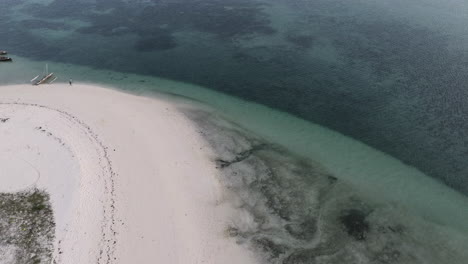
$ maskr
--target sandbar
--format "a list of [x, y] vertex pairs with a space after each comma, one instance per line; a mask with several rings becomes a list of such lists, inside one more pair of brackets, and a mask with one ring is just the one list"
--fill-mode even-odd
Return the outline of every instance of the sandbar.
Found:
[[55, 232], [53, 260], [61, 263], [255, 263], [254, 256], [228, 236], [226, 231], [229, 209], [222, 206], [223, 188], [218, 180], [210, 148], [200, 135], [193, 123], [178, 110], [177, 103], [162, 99], [138, 96], [91, 84], [58, 84], [37, 86], [23, 85], [0, 86], [0, 159], [2, 184], [0, 192], [16, 192], [30, 188], [42, 189], [49, 193], [56, 225]]

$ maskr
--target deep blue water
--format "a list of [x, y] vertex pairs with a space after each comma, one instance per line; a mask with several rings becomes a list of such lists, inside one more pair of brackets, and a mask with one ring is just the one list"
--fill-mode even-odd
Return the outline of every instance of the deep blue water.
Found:
[[464, 15], [467, 6], [461, 1], [442, 3], [425, 0], [396, 1], [288, 0], [259, 1], [255, 0], [58, 0], [48, 1], [2, 0], [0, 48], [34, 60], [49, 60], [90, 66], [100, 68], [163, 77], [200, 85], [285, 111], [336, 130], [392, 155], [464, 193], [468, 194], [468, 139], [467, 105], [468, 30], [462, 25], [468, 22]]

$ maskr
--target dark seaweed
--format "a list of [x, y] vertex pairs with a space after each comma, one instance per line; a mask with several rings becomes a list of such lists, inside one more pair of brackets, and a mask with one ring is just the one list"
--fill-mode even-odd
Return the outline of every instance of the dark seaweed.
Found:
[[[449, 247], [440, 247], [440, 240], [449, 239], [450, 235], [428, 228], [420, 228], [429, 224], [424, 219], [411, 217], [403, 208], [388, 204], [375, 203], [371, 199], [359, 196], [354, 188], [335, 178], [318, 164], [308, 159], [293, 155], [283, 148], [264, 141], [233, 124], [217, 118], [206, 112], [189, 110], [184, 112], [199, 126], [201, 134], [212, 146], [217, 156], [216, 161], [222, 160], [227, 162], [226, 166], [218, 166], [220, 181], [226, 188], [226, 197], [235, 196], [235, 208], [239, 208], [240, 217], [234, 214], [231, 225], [226, 230], [229, 235], [236, 238], [238, 243], [246, 245], [263, 257], [265, 263], [280, 264], [303, 264], [318, 263], [341, 264], [345, 263], [354, 264], [360, 263], [391, 264], [443, 263], [450, 254], [452, 263], [457, 263], [464, 258], [459, 250]], [[416, 239], [422, 235], [431, 236], [437, 241]], [[247, 224], [243, 219], [246, 214], [250, 216]], [[430, 224], [433, 228], [437, 226]]]
[[362, 211], [354, 209], [350, 209], [345, 212], [340, 216], [340, 220], [346, 229], [348, 234], [357, 240], [365, 240], [366, 234], [369, 230], [369, 224], [366, 220], [366, 215]]
[[53, 219], [53, 214], [48, 194], [37, 189], [15, 193], [0, 193], [0, 246], [12, 246], [15, 248], [14, 253], [14, 259], [15, 263], [50, 263], [52, 256], [55, 223]]

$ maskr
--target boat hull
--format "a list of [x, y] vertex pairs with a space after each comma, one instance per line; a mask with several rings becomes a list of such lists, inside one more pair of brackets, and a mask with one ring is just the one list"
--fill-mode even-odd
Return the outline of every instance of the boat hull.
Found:
[[37, 82], [33, 83], [33, 85], [39, 85], [43, 84], [48, 83], [53, 80], [53, 73], [51, 73], [47, 75], [38, 80]]

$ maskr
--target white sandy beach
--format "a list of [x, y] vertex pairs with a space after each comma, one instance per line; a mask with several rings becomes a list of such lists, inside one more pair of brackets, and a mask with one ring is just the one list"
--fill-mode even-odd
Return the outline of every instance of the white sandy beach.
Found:
[[222, 187], [218, 182], [209, 147], [200, 137], [195, 127], [178, 111], [173, 103], [162, 100], [131, 95], [92, 85], [75, 84], [71, 86], [62, 84], [39, 86], [22, 85], [0, 86], [0, 179], [2, 183], [0, 192], [14, 192], [37, 186], [50, 194], [55, 216], [56, 228], [54, 259], [60, 263], [254, 263], [254, 257], [225, 234], [229, 209], [222, 203], [223, 195]]

